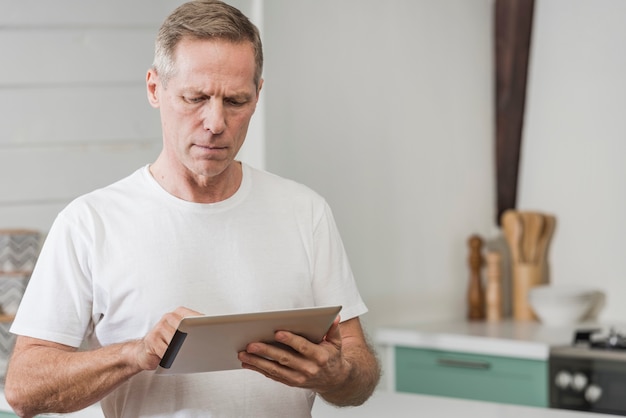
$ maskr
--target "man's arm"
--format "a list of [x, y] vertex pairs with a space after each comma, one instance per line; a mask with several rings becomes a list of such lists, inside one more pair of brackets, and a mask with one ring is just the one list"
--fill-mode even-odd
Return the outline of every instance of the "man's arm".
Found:
[[77, 351], [76, 348], [48, 341], [21, 336], [17, 340], [6, 376], [5, 393], [8, 402], [21, 417], [31, 417], [37, 414], [52, 412], [65, 413], [80, 410], [98, 401], [132, 376], [144, 370], [155, 370], [183, 316], [197, 315], [197, 312], [184, 308], [180, 308], [175, 311], [164, 315], [156, 326], [142, 339], [113, 345], [90, 351]]
[[285, 350], [272, 345], [257, 343], [250, 344], [245, 352], [241, 352], [239, 357], [244, 368], [255, 370], [274, 380], [292, 386], [309, 388], [316, 391], [327, 401], [339, 406], [354, 406], [362, 404], [371, 396], [379, 380], [380, 374], [380, 366], [373, 350], [366, 341], [359, 319], [355, 318], [340, 324], [336, 320], [321, 344], [314, 344], [304, 338], [288, 332], [278, 331], [275, 336], [277, 341], [293, 348], [294, 352]]
[[65, 413], [79, 410], [95, 403], [124, 381], [141, 370], [132, 363], [132, 343], [119, 344], [92, 351], [77, 352], [75, 348], [47, 341], [20, 336], [17, 340], [8, 371], [5, 388], [5, 394], [8, 402], [20, 417], [31, 417], [37, 414], [49, 412]]

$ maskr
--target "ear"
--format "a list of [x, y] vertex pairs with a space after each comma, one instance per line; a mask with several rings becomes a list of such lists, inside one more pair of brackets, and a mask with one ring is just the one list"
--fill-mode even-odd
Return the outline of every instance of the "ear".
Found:
[[148, 100], [151, 106], [155, 108], [159, 107], [158, 93], [159, 87], [159, 82], [157, 73], [154, 69], [150, 69], [147, 73], [146, 80], [147, 92]]
[[262, 77], [259, 81], [258, 90], [257, 88], [256, 97], [257, 101], [258, 101], [260, 94], [264, 81], [264, 80]]

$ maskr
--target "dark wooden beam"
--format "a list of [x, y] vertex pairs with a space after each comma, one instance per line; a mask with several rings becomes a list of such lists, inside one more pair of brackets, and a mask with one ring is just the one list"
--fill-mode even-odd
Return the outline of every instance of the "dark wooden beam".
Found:
[[496, 222], [499, 226], [501, 214], [507, 209], [516, 208], [519, 165], [526, 92], [527, 76], [533, 16], [534, 0], [495, 0], [495, 58], [496, 90], [495, 104], [496, 128], [496, 161], [497, 215]]

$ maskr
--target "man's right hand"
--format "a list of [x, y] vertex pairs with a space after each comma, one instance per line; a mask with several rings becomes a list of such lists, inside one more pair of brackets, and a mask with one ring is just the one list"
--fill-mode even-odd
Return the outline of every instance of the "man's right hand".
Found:
[[136, 352], [137, 365], [142, 370], [155, 370], [161, 360], [183, 317], [203, 315], [202, 313], [183, 307], [178, 307], [175, 311], [165, 314], [155, 326], [145, 337], [138, 341], [135, 348]]

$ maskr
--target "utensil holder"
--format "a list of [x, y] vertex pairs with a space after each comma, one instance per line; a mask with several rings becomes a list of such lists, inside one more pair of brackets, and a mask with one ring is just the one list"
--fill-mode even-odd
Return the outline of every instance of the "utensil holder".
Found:
[[538, 320], [530, 305], [528, 298], [530, 289], [542, 283], [542, 278], [544, 266], [540, 264], [522, 263], [517, 263], [513, 265], [513, 316], [515, 320], [527, 321]]

